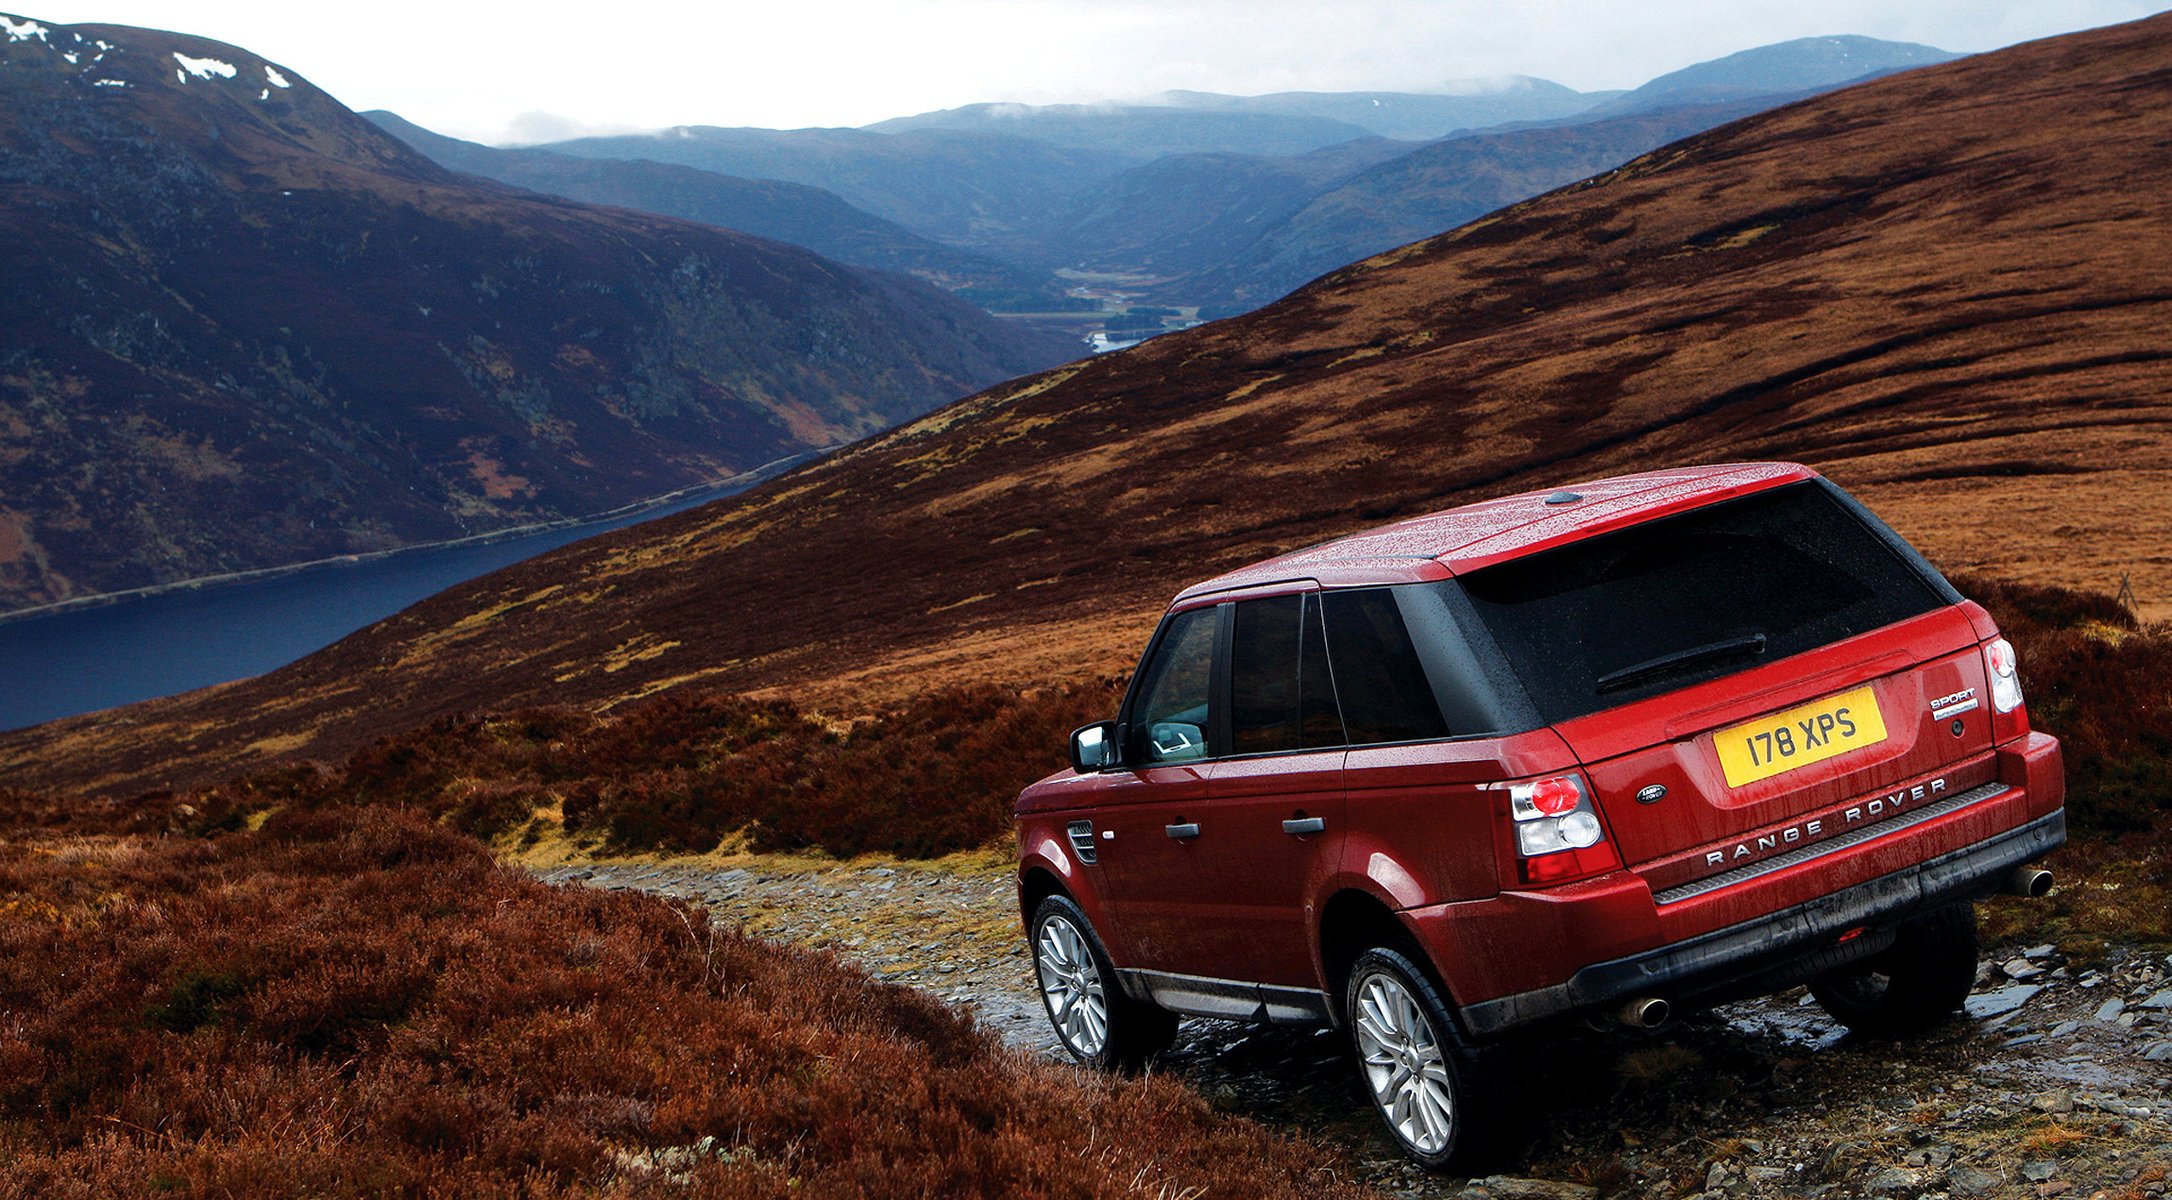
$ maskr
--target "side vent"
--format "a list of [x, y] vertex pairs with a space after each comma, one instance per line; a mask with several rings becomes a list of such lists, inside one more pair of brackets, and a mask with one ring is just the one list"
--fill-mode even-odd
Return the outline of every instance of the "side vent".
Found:
[[1098, 849], [1092, 824], [1087, 821], [1074, 821], [1067, 824], [1067, 834], [1074, 852], [1081, 863], [1089, 865], [1095, 864], [1098, 859]]

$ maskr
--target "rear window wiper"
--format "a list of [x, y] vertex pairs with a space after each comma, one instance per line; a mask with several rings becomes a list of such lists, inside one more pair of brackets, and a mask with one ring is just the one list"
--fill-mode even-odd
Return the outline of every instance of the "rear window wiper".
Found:
[[1627, 687], [1706, 661], [1745, 653], [1754, 656], [1763, 654], [1767, 641], [1766, 635], [1759, 633], [1727, 639], [1670, 653], [1612, 672], [1597, 679], [1594, 688], [1601, 694]]

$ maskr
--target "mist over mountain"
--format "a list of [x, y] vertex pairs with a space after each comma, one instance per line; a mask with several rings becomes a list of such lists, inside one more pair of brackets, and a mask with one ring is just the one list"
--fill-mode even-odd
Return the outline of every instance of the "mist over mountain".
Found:
[[1492, 80], [1461, 81], [1438, 93], [1382, 92], [1286, 92], [1247, 96], [1180, 90], [1162, 93], [1153, 99], [1170, 107], [1325, 118], [1360, 127], [1380, 137], [1409, 141], [1433, 140], [1458, 131], [1519, 122], [1542, 121], [1570, 117], [1621, 94], [1615, 91], [1580, 92], [1545, 79], [1521, 75]]
[[449, 172], [351, 112], [291, 69], [210, 39], [116, 26], [55, 26], [13, 17], [0, 24], [0, 219], [8, 249], [0, 296], [0, 609], [232, 570], [373, 550], [597, 511], [880, 430], [977, 388], [1059, 360], [1069, 351], [901, 276], [848, 268], [794, 247], [700, 225], [535, 195]]
[[883, 133], [942, 130], [1015, 136], [1069, 148], [1098, 151], [1137, 160], [1172, 154], [1217, 152], [1276, 155], [1296, 154], [1375, 134], [1368, 126], [1306, 113], [1196, 107], [1184, 108], [1101, 104], [1029, 105], [985, 103], [883, 121], [864, 128]]

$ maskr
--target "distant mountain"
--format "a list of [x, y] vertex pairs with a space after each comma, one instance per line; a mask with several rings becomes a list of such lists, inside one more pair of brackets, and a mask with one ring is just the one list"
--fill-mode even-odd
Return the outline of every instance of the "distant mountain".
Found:
[[[979, 104], [885, 121], [862, 129], [763, 130], [680, 127], [651, 134], [576, 139], [547, 149], [584, 158], [648, 159], [753, 179], [783, 180], [819, 187], [917, 234], [1034, 270], [1069, 267], [1159, 278], [1153, 298], [1220, 306], [1257, 304], [1324, 270], [1485, 211], [1469, 206], [1490, 196], [1510, 203], [1572, 179], [1563, 163], [1604, 169], [1658, 142], [1625, 137], [1630, 149], [1612, 160], [1569, 152], [1516, 165], [1503, 152], [1467, 181], [1417, 162], [1400, 178], [1430, 191], [1406, 195], [1378, 189], [1333, 200], [1323, 198], [1344, 181], [1335, 164], [1371, 165], [1404, 140], [1494, 134], [1691, 106], [1732, 104], [1762, 95], [1770, 104], [1869, 76], [1952, 56], [1932, 48], [1859, 37], [1811, 38], [1757, 49], [1677, 71], [1631, 93], [1582, 93], [1533, 76], [1449, 85], [1442, 93], [1287, 93], [1247, 97], [1178, 90], [1141, 103], [1074, 105]], [[1369, 231], [1359, 204], [1385, 201], [1381, 222]], [[1427, 230], [1412, 222], [1437, 218], [1444, 222]]]
[[[1255, 308], [1328, 271], [1611, 168], [1664, 143], [1861, 78], [1955, 56], [1927, 47], [1855, 37], [1805, 39], [1747, 51], [1675, 72], [1641, 88], [1554, 120], [1528, 121], [1458, 134], [1395, 154], [1404, 142], [1351, 143], [1296, 160], [1201, 155], [1164, 159], [1131, 169], [1098, 186], [1024, 239], [992, 246], [1021, 261], [1154, 277], [1141, 286], [1150, 299], [1226, 312]], [[1564, 105], [1580, 94], [1534, 79], [1524, 93]]]
[[1946, 62], [1962, 56], [1930, 46], [1849, 35], [1804, 38], [1755, 48], [1697, 64], [1657, 77], [1593, 110], [1593, 115], [1641, 110], [1690, 102], [1709, 102], [1767, 94], [1823, 90], [1903, 70]]
[[780, 130], [681, 126], [653, 133], [577, 139], [548, 145], [551, 151], [585, 158], [640, 159], [677, 164], [741, 178], [782, 180], [826, 189], [856, 207], [950, 245], [972, 247], [989, 236], [1043, 220], [1051, 207], [1067, 204], [1097, 182], [1143, 160], [1140, 154], [1063, 147], [1032, 139], [983, 131], [917, 130], [889, 134], [857, 129]]
[[1455, 132], [1511, 123], [1554, 120], [1573, 116], [1622, 93], [1614, 91], [1585, 93], [1531, 76], [1510, 76], [1503, 79], [1460, 81], [1437, 93], [1374, 92], [1288, 92], [1249, 96], [1175, 90], [1155, 97], [1153, 102], [1179, 108], [1322, 118], [1361, 127], [1380, 137], [1410, 141], [1433, 140]]
[[543, 197], [448, 172], [354, 114], [290, 69], [208, 39], [115, 26], [50, 26], [10, 16], [0, 24], [0, 329], [0, 609], [218, 572], [383, 548], [598, 510], [879, 430], [975, 389], [1063, 358], [1067, 348], [1031, 337], [913, 280], [836, 265], [805, 250], [701, 225]]
[[1171, 155], [1123, 172], [1015, 240], [991, 243], [990, 250], [1050, 268], [1072, 266], [1101, 271], [1179, 276], [1215, 268], [1236, 259], [1319, 196], [1365, 168], [1410, 154], [1415, 144], [1370, 137], [1296, 156]]
[[491, 147], [435, 134], [389, 112], [373, 111], [361, 115], [442, 166], [540, 192], [693, 220], [802, 246], [839, 262], [910, 274], [946, 289], [1037, 291], [1050, 285], [1045, 276], [940, 244], [850, 205], [821, 188], [772, 180], [744, 179], [683, 166], [648, 161], [581, 158], [540, 149]]
[[1449, 138], [1359, 171], [1312, 196], [1273, 224], [1253, 230], [1251, 241], [1164, 288], [1188, 301], [1245, 309], [1264, 304], [1321, 275], [1352, 262], [1421, 239], [1569, 183], [1597, 175], [1664, 144], [1778, 105], [1790, 97], [1764, 96], [1721, 103], [1694, 104], [1636, 112], [1603, 119]]
[[1365, 125], [1303, 113], [1095, 104], [1032, 105], [984, 103], [883, 121], [864, 128], [884, 134], [937, 130], [1018, 137], [1064, 147], [1108, 153], [1138, 160], [1173, 154], [1221, 152], [1266, 155], [1297, 154], [1351, 140], [1378, 136]]
[[0, 775], [17, 786], [131, 790], [199, 782], [268, 763], [262, 748], [326, 759], [447, 714], [541, 703], [604, 705], [681, 686], [778, 694], [841, 716], [964, 682], [1050, 685], [1127, 671], [1170, 594], [1213, 571], [1407, 514], [1637, 469], [1766, 458], [1802, 460], [1831, 473], [1943, 565], [2020, 582], [2102, 585], [2129, 571], [2141, 596], [2172, 596], [2162, 531], [2172, 524], [2163, 460], [2172, 428], [2172, 207], [2171, 16], [2032, 43], [1823, 95], [1682, 140], [1602, 175], [1334, 273], [1275, 305], [983, 393], [741, 496], [565, 549], [447, 591], [294, 665], [254, 680], [0, 736]]

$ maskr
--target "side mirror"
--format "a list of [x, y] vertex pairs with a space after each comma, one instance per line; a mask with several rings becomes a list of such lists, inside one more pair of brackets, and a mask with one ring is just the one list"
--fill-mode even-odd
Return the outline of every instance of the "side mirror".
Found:
[[1070, 758], [1073, 769], [1081, 774], [1101, 771], [1118, 764], [1119, 757], [1115, 723], [1104, 721], [1082, 727], [1070, 735]]

